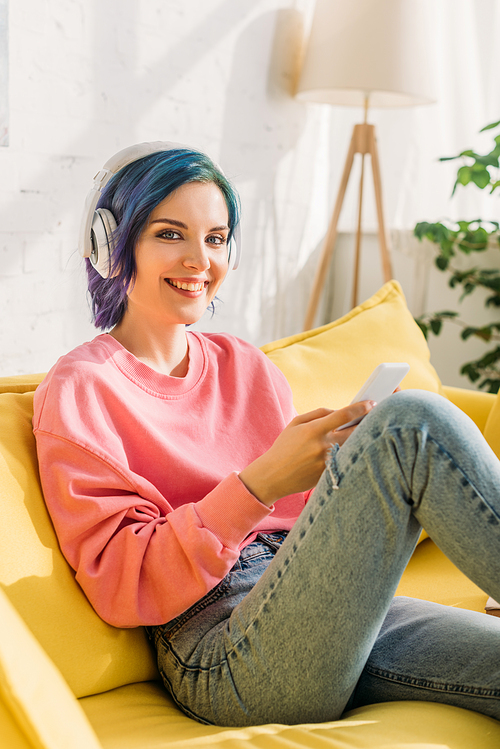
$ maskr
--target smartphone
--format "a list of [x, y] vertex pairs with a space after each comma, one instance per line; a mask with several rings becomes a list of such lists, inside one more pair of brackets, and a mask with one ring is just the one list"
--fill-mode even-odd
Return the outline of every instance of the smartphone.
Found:
[[[380, 363], [375, 369], [359, 391], [352, 400], [350, 405], [367, 400], [375, 401], [377, 404], [393, 393], [404, 377], [408, 373], [410, 366], [406, 363]], [[362, 421], [362, 416], [337, 428], [336, 432], [352, 426]]]

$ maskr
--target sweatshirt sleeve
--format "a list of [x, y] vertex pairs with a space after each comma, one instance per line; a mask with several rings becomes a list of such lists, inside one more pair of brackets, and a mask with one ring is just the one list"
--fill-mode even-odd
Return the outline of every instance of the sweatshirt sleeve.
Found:
[[272, 512], [249, 492], [234, 472], [201, 500], [172, 509], [154, 486], [144, 478], [113, 464], [104, 453], [94, 452], [65, 438], [36, 429], [37, 447], [41, 469], [41, 480], [47, 505], [55, 526], [63, 554], [76, 572], [76, 578], [96, 611], [108, 623], [120, 627], [161, 624], [181, 614], [221, 581], [237, 560], [241, 543], [257, 524]]

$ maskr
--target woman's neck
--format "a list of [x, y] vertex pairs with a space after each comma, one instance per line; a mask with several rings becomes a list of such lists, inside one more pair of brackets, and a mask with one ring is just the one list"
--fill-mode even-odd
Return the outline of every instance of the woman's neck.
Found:
[[111, 330], [110, 335], [115, 338], [118, 342], [138, 359], [153, 369], [163, 374], [178, 377], [185, 377], [187, 373], [189, 364], [189, 352], [185, 325], [171, 325], [166, 330], [164, 326], [157, 330], [145, 325], [130, 324], [125, 316], [120, 323]]

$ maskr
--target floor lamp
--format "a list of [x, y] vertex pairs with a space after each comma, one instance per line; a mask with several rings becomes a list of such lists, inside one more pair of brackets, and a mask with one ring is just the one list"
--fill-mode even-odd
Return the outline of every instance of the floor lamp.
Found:
[[431, 27], [432, 0], [317, 0], [296, 95], [302, 100], [354, 107], [363, 106], [364, 122], [354, 127], [336, 201], [328, 230], [324, 240], [304, 323], [304, 331], [312, 327], [335, 247], [338, 222], [355, 155], [361, 153], [361, 172], [359, 190], [352, 306], [356, 306], [360, 267], [363, 194], [366, 155], [371, 157], [378, 226], [378, 235], [383, 275], [386, 281], [393, 277], [383, 209], [382, 190], [375, 126], [367, 123], [369, 107], [400, 107], [434, 102], [429, 49], [429, 31]]

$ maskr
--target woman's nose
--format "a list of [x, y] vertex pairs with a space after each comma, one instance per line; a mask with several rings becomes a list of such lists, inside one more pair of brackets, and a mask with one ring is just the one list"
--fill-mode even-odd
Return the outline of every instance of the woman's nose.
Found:
[[195, 267], [200, 270], [206, 270], [210, 265], [208, 250], [203, 237], [203, 239], [198, 240], [194, 240], [190, 244], [184, 260], [184, 264], [189, 267]]

